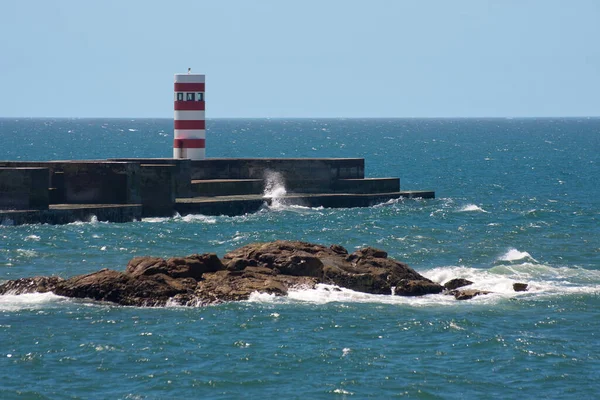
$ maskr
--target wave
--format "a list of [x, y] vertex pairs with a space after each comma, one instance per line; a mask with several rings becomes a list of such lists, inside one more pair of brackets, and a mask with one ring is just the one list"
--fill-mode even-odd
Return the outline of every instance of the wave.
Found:
[[457, 211], [462, 212], [476, 212], [489, 213], [489, 212], [478, 206], [474, 204], [469, 204], [464, 206]]
[[92, 225], [96, 225], [100, 223], [107, 224], [109, 224], [109, 222], [103, 221], [98, 221], [97, 215], [91, 214], [86, 221], [77, 221], [65, 224], [67, 225], [65, 226], [75, 226], [88, 225], [88, 224]]
[[191, 223], [199, 222], [209, 224], [214, 224], [217, 222], [217, 218], [213, 216], [208, 216], [201, 214], [189, 214], [182, 216], [178, 213], [175, 213], [175, 215], [171, 217], [154, 217], [142, 218], [142, 222], [149, 223], [163, 223], [167, 222], [180, 221], [184, 222]]
[[445, 304], [454, 304], [456, 300], [451, 296], [441, 295], [432, 295], [417, 297], [407, 297], [387, 295], [380, 295], [364, 293], [333, 285], [323, 284], [319, 284], [314, 288], [297, 288], [289, 290], [287, 296], [277, 296], [265, 293], [254, 292], [247, 301], [251, 303], [273, 304], [281, 304], [304, 303], [320, 305], [330, 303], [365, 303], [388, 304], [401, 304], [419, 306], [423, 306]]
[[4, 312], [8, 311], [11, 312], [23, 310], [34, 310], [46, 308], [51, 305], [67, 301], [70, 301], [67, 298], [50, 293], [32, 293], [30, 294], [25, 294], [17, 295], [5, 294], [0, 296], [0, 312]]
[[[400, 203], [404, 203], [405, 199], [404, 197], [398, 197], [400, 198], [396, 198], [388, 200], [384, 202], [378, 203], [374, 205], [373, 204], [373, 208], [385, 207], [393, 205], [396, 205]], [[417, 200], [417, 198], [412, 199], [415, 200]]]
[[[575, 267], [554, 267], [542, 264], [529, 262], [524, 262], [519, 264], [500, 265], [487, 269], [476, 268], [461, 266], [451, 266], [435, 268], [421, 273], [426, 277], [438, 283], [443, 284], [453, 278], [463, 278], [475, 282], [468, 287], [485, 290], [511, 297], [526, 295], [566, 295], [576, 293], [583, 293], [594, 294], [600, 292], [600, 271], [586, 269]], [[529, 286], [527, 292], [514, 292], [513, 283], [525, 283]]]
[[23, 258], [34, 258], [38, 256], [38, 253], [34, 250], [17, 248], [16, 251], [17, 255]]
[[528, 260], [537, 263], [538, 261], [533, 258], [528, 252], [524, 251], [523, 252], [513, 248], [511, 248], [495, 262], [511, 262], [523, 260]]
[[[454, 278], [463, 278], [475, 282], [466, 288], [493, 292], [485, 296], [479, 296], [469, 301], [480, 304], [494, 304], [511, 298], [534, 299], [546, 296], [560, 296], [576, 294], [600, 294], [600, 271], [569, 267], [556, 268], [540, 264], [524, 263], [520, 265], [503, 266], [484, 269], [461, 266], [443, 266], [420, 273], [435, 282], [442, 284]], [[330, 303], [370, 303], [413, 306], [420, 307], [456, 305], [457, 301], [453, 296], [442, 294], [417, 297], [409, 297], [386, 295], [377, 295], [359, 292], [333, 285], [319, 284], [314, 289], [298, 288], [290, 290], [285, 298], [264, 293], [253, 293], [247, 301], [253, 303], [280, 304], [303, 303], [320, 305]], [[524, 292], [514, 292], [513, 283], [526, 283], [529, 289]]]

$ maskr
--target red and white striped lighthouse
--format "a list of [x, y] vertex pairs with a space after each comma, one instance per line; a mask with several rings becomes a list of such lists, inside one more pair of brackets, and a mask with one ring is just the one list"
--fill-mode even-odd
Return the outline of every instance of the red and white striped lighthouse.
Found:
[[205, 75], [187, 73], [185, 74], [175, 74], [174, 87], [175, 96], [174, 101], [174, 133], [173, 158], [188, 158], [194, 160], [205, 159]]

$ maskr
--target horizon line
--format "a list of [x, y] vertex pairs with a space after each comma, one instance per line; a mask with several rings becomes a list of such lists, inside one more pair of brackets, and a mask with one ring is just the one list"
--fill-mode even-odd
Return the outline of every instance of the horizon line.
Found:
[[[451, 119], [539, 119], [571, 119], [578, 118], [593, 119], [600, 118], [600, 115], [564, 115], [562, 116], [432, 116], [404, 117], [351, 117], [329, 116], [312, 117], [308, 116], [298, 117], [289, 116], [279, 117], [219, 117], [206, 118], [207, 121], [211, 120], [252, 119], [271, 119], [275, 120], [306, 119], [329, 119], [348, 120], [371, 119], [385, 119], [389, 120], [394, 119]], [[125, 116], [121, 117], [99, 116], [78, 116], [74, 117], [56, 116], [10, 116], [8, 117], [0, 116], [0, 120], [11, 119], [167, 119], [172, 120], [172, 117], [155, 117]]]

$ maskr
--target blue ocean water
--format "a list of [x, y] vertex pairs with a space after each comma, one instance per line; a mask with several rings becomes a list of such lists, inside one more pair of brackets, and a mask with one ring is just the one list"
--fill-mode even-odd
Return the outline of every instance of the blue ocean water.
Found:
[[[461, 276], [494, 293], [462, 303], [443, 295], [412, 298], [367, 295], [350, 291], [296, 290], [286, 299], [257, 294], [250, 301], [200, 308], [136, 308], [65, 299], [49, 294], [0, 296], [0, 399], [116, 398], [121, 399], [205, 398], [421, 398], [595, 398], [600, 390], [600, 118], [524, 119], [236, 119], [207, 121], [207, 156], [212, 157], [365, 157], [367, 177], [400, 176], [403, 190], [436, 190], [435, 200], [397, 200], [367, 208], [343, 209], [303, 208], [278, 203], [255, 214], [234, 217], [193, 215], [148, 219], [121, 224], [86, 221], [60, 226], [39, 225], [0, 226], [0, 281], [27, 276], [56, 274], [65, 277], [106, 268], [123, 270], [129, 259], [138, 255], [171, 256], [215, 251], [218, 255], [251, 242], [287, 239], [342, 245], [351, 250], [369, 245], [380, 248], [438, 282]], [[172, 120], [165, 119], [0, 119], [0, 160], [99, 159], [117, 157], [170, 157], [172, 141]], [[513, 282], [529, 283], [529, 292], [512, 292]]]

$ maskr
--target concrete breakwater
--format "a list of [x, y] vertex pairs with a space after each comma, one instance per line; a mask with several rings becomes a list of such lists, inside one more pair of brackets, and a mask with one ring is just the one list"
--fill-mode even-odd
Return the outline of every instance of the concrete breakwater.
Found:
[[44, 223], [57, 224], [85, 220], [94, 217], [102, 221], [124, 222], [146, 217], [171, 216], [175, 214], [238, 215], [257, 211], [266, 204], [276, 201], [291, 205], [335, 207], [364, 207], [398, 198], [434, 198], [434, 191], [400, 191], [400, 178], [365, 178], [363, 158], [262, 159], [251, 158], [233, 159], [209, 159], [201, 160], [152, 158], [148, 159], [75, 160], [38, 162], [30, 161], [0, 161], [0, 222], [6, 224]]

